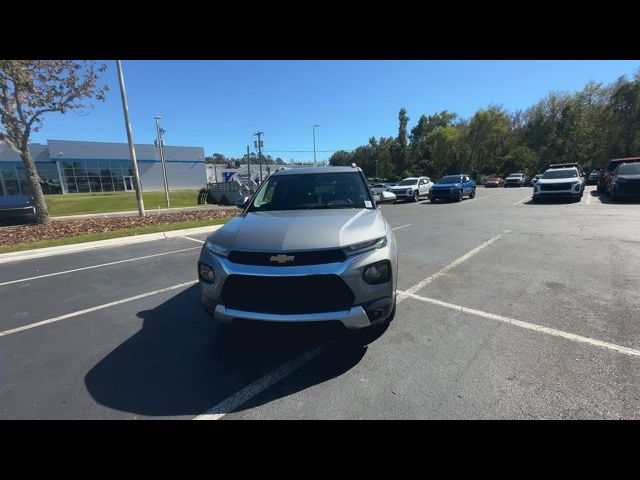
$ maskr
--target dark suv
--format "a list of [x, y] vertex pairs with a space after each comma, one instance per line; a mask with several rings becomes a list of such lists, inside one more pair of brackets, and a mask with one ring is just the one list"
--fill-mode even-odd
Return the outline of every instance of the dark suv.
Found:
[[608, 189], [609, 182], [609, 178], [619, 165], [623, 163], [627, 163], [640, 162], [640, 157], [630, 157], [626, 158], [622, 158], [616, 159], [611, 160], [598, 179], [597, 188], [598, 193], [606, 193]]

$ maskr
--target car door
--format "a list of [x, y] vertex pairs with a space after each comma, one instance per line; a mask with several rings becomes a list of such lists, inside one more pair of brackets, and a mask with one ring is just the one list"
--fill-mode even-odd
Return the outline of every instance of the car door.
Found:
[[418, 184], [419, 191], [419, 195], [421, 196], [425, 196], [427, 193], [427, 187], [426, 180], [422, 177], [420, 177]]
[[464, 177], [463, 175], [463, 195], [467, 195], [471, 193], [471, 186], [470, 177], [465, 175]]

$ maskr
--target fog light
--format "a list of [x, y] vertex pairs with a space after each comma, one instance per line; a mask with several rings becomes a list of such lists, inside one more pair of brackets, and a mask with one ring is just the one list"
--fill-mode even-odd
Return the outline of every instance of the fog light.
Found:
[[377, 284], [387, 282], [390, 278], [390, 271], [391, 273], [390, 263], [387, 259], [373, 264], [366, 267], [363, 272], [363, 277], [364, 281], [370, 284]]
[[200, 263], [198, 268], [199, 272], [199, 277], [203, 282], [208, 283], [214, 283], [215, 279], [215, 275], [213, 269], [208, 266], [204, 264]]

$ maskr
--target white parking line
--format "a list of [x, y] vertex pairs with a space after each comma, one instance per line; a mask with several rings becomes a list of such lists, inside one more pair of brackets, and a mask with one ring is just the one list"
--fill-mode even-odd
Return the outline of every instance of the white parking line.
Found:
[[528, 196], [512, 204], [512, 206], [515, 206], [524, 202], [532, 198], [532, 195], [528, 195]]
[[484, 242], [477, 247], [473, 249], [436, 272], [403, 292], [398, 299], [398, 303], [402, 302], [408, 295], [413, 294], [421, 289], [428, 284], [432, 282], [439, 277], [445, 274], [450, 270], [459, 265], [465, 261], [502, 237], [502, 234], [499, 234]]
[[585, 204], [586, 205], [590, 205], [592, 200], [592, 196], [590, 191], [586, 191], [584, 195], [586, 197]]
[[67, 319], [95, 311], [100, 310], [152, 296], [161, 293], [193, 285], [197, 283], [197, 281], [189, 281], [169, 287], [148, 292], [116, 301], [78, 311], [56, 317], [0, 332], [0, 337], [10, 335], [18, 332], [35, 328]]
[[495, 192], [490, 194], [479, 196], [481, 195], [477, 195], [472, 199], [470, 199], [470, 198], [465, 201], [464, 201], [460, 204], [464, 205], [466, 204], [475, 203], [476, 202], [470, 202], [467, 200], [480, 200], [491, 197], [497, 195], [501, 194], [501, 192]]
[[411, 224], [408, 224], [404, 225], [392, 228], [392, 230], [396, 230], [407, 227], [413, 225]]
[[266, 374], [208, 410], [203, 414], [197, 416], [193, 420], [218, 420], [238, 407], [267, 389], [294, 372], [313, 359], [325, 352], [329, 348], [329, 343], [320, 344]]
[[417, 295], [412, 293], [403, 292], [397, 291], [405, 296], [422, 302], [440, 306], [473, 315], [507, 323], [522, 328], [550, 335], [564, 338], [575, 342], [584, 343], [632, 356], [640, 357], [640, 350], [635, 349], [591, 338], [578, 335], [572, 333], [519, 320], [457, 305], [442, 301]]
[[0, 283], [0, 287], [13, 284], [55, 276], [98, 268], [135, 261], [162, 256], [197, 249], [201, 247], [191, 247], [183, 249], [176, 250], [128, 259], [90, 266], [53, 273], [15, 280]]
[[206, 243], [202, 240], [201, 240], [186, 236], [184, 236], [180, 237], [186, 239], [203, 244]]

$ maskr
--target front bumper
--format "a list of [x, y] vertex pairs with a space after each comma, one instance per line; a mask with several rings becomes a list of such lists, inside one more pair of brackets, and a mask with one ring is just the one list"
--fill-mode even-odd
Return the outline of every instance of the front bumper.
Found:
[[581, 197], [581, 192], [577, 192], [571, 190], [567, 191], [543, 191], [535, 192], [534, 190], [533, 197], [535, 199], [557, 199], [568, 198], [575, 199]]
[[459, 193], [459, 189], [453, 188], [447, 188], [445, 189], [432, 189], [429, 193], [429, 198], [438, 199], [456, 199]]
[[413, 192], [408, 194], [406, 190], [400, 191], [395, 191], [391, 190], [391, 193], [394, 193], [396, 196], [396, 200], [404, 200], [413, 199]]
[[0, 218], [20, 218], [33, 216], [36, 212], [35, 207], [31, 206], [23, 207], [6, 208], [0, 209]]
[[[391, 313], [395, 298], [397, 264], [395, 239], [392, 233], [387, 246], [348, 258], [341, 262], [302, 266], [262, 266], [241, 264], [230, 262], [227, 258], [212, 254], [206, 248], [202, 249], [199, 261], [212, 268], [215, 275], [214, 283], [199, 282], [203, 307], [209, 315], [222, 322], [229, 323], [236, 319], [278, 322], [312, 322], [339, 321], [348, 329], [363, 328], [385, 320]], [[308, 278], [312, 276], [338, 276], [353, 294], [353, 303], [338, 310], [328, 307], [328, 311], [314, 311], [310, 313], [293, 312], [280, 308], [280, 312], [268, 311], [256, 311], [249, 301], [233, 305], [233, 308], [224, 305], [223, 292], [225, 283], [231, 275], [255, 278], [267, 277], [271, 279], [282, 278], [289, 280], [293, 277]], [[391, 280], [381, 284], [368, 284], [361, 278], [364, 267], [382, 260], [391, 261]], [[287, 306], [287, 289], [283, 287], [277, 296], [278, 301]], [[311, 292], [316, 301], [327, 293], [322, 291]], [[246, 295], [250, 296], [252, 292], [247, 290]], [[328, 298], [327, 305], [331, 304]]]

